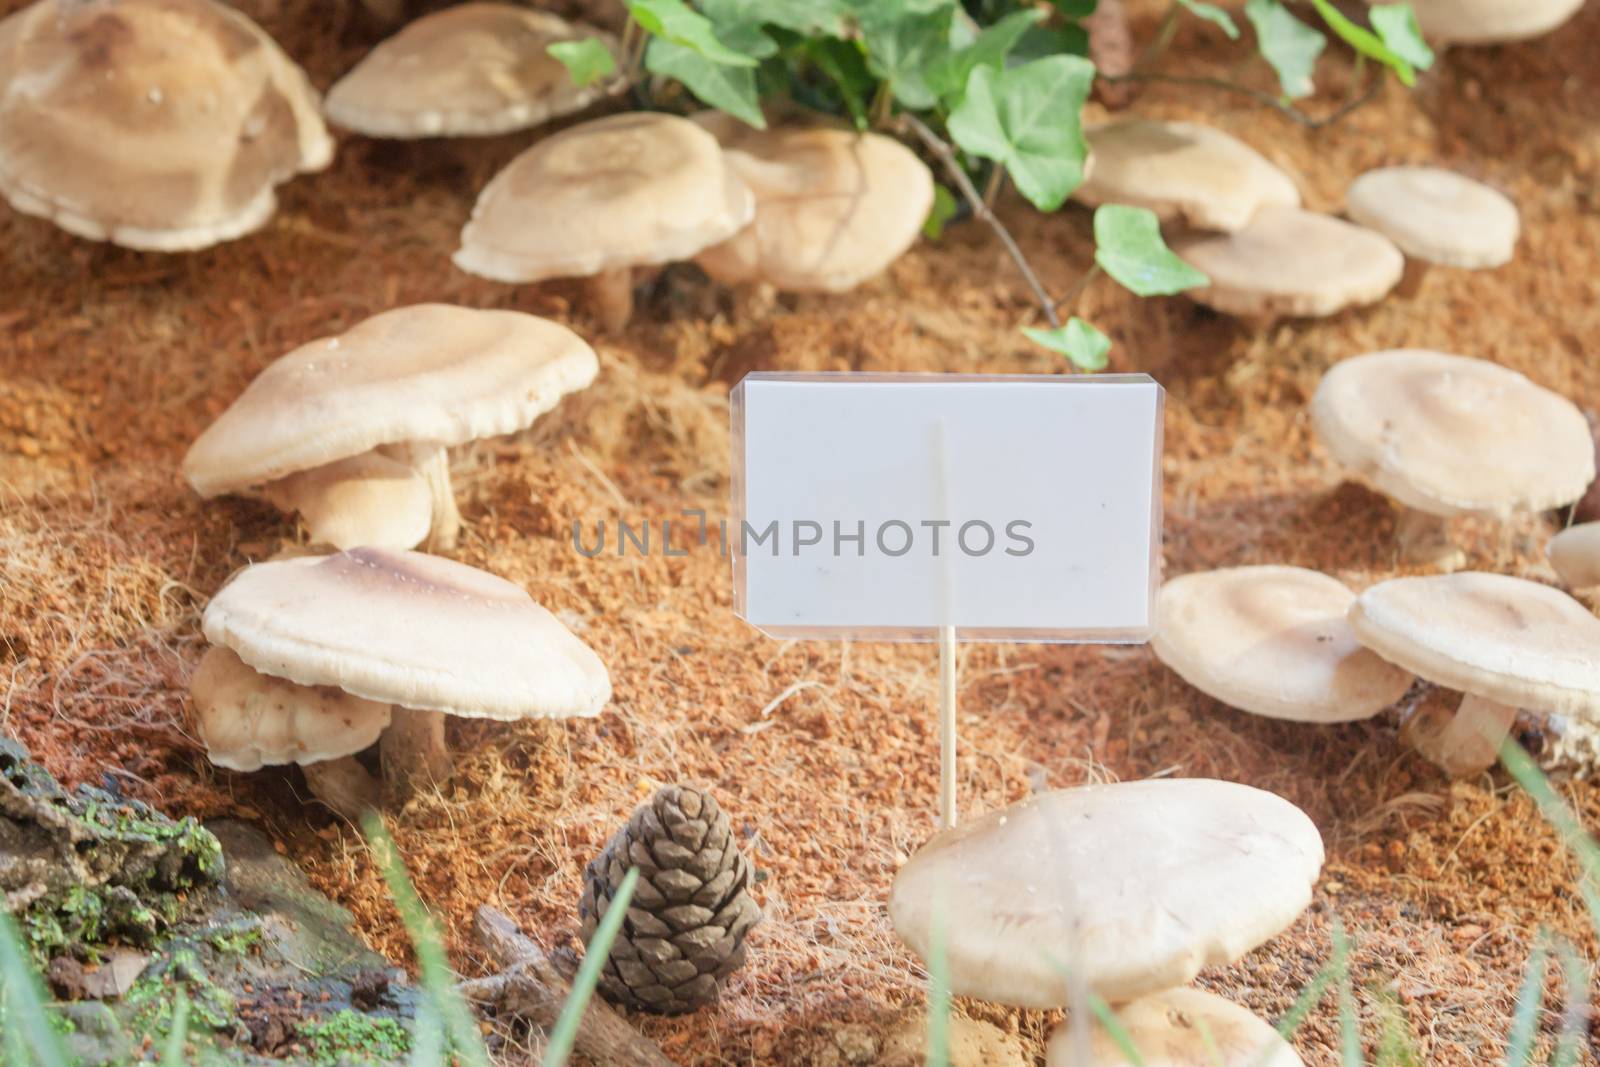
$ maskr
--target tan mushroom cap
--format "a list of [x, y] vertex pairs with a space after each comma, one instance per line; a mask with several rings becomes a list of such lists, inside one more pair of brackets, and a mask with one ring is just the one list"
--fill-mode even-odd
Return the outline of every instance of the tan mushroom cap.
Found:
[[591, 383], [599, 366], [594, 350], [564, 326], [526, 314], [429, 304], [396, 309], [371, 317], [342, 334], [304, 344], [269, 365], [222, 416], [197, 439], [184, 459], [184, 474], [202, 497], [233, 492], [390, 445], [422, 441], [447, 446], [523, 430], [566, 395]]
[[1181, 219], [1196, 227], [1232, 232], [1244, 227], [1263, 206], [1299, 207], [1302, 199], [1292, 179], [1250, 146], [1217, 128], [1197, 123], [1128, 119], [1093, 125], [1084, 131], [1092, 153], [1088, 176], [1073, 197], [1090, 206], [1113, 203], [1144, 207], [1153, 211], [1163, 220]]
[[383, 42], [329, 90], [324, 107], [329, 118], [340, 125], [370, 136], [395, 138], [488, 135], [528, 128], [587, 107], [606, 95], [603, 84], [577, 87], [565, 66], [546, 51], [551, 43], [587, 39], [600, 40], [615, 56], [616, 40], [598, 29], [571, 23], [549, 13], [501, 3], [465, 3], [423, 16]]
[[1563, 583], [1571, 588], [1582, 589], [1600, 586], [1600, 521], [1575, 525], [1563, 530], [1552, 537], [1547, 546], [1547, 556]]
[[[1412, 6], [1423, 34], [1430, 39], [1446, 43], [1479, 44], [1518, 41], [1543, 35], [1564, 23], [1582, 7], [1584, 0], [1412, 0]], [[1367, 0], [1374, 4], [1382, 0]]]
[[1475, 514], [1505, 518], [1514, 512], [1558, 507], [1578, 499], [1595, 476], [1595, 450], [1585, 418], [1572, 403], [1512, 370], [1487, 361], [1418, 349], [1376, 352], [1345, 360], [1326, 372], [1313, 398], [1310, 410], [1317, 435], [1336, 461], [1386, 495], [1414, 509], [1436, 515]]
[[846, 291], [884, 270], [916, 241], [933, 202], [934, 185], [930, 169], [899, 141], [877, 134], [829, 128], [755, 130], [742, 124], [720, 139], [734, 170], [755, 193], [755, 221], [728, 240], [702, 251], [695, 260], [712, 277], [727, 284], [760, 281], [791, 291]]
[[298, 173], [321, 169], [331, 161], [333, 146], [319, 115], [317, 96], [303, 73], [259, 27], [231, 8], [211, 0], [89, 0], [73, 3], [41, 0], [0, 22], [0, 193], [19, 211], [49, 219], [75, 235], [141, 249], [171, 251], [201, 248], [251, 232], [265, 223], [275, 208], [273, 187]]
[[1349, 215], [1356, 222], [1390, 238], [1408, 258], [1466, 269], [1494, 268], [1510, 261], [1520, 232], [1520, 217], [1514, 204], [1497, 190], [1451, 171], [1429, 166], [1394, 166], [1360, 174], [1347, 191], [1346, 204]]
[[[1115, 1014], [1146, 1067], [1303, 1067], [1303, 1061], [1271, 1025], [1243, 1007], [1214, 994], [1192, 988], [1177, 988], [1147, 996], [1117, 1007]], [[1119, 1046], [1097, 1021], [1091, 1032], [1089, 1061], [1081, 1062], [1075, 1058], [1069, 1028], [1064, 1024], [1054, 1032], [1047, 1046], [1046, 1067], [1132, 1067]]]
[[391, 719], [391, 705], [366, 700], [333, 688], [308, 688], [256, 672], [228, 648], [213, 647], [205, 654], [191, 681], [191, 693], [197, 713], [199, 732], [213, 764], [237, 771], [255, 771], [266, 765], [293, 764], [305, 765], [352, 755], [374, 744]]
[[363, 548], [328, 556], [279, 560], [248, 566], [212, 598], [203, 616], [203, 631], [210, 642], [229, 647], [256, 670], [306, 686], [333, 686], [365, 699], [466, 717], [506, 720], [597, 715], [610, 698], [609, 676], [597, 655], [519, 587], [494, 575], [439, 557], [413, 552]]
[[529, 282], [558, 277], [585, 277], [620, 268], [653, 265], [691, 258], [708, 246], [727, 239], [750, 222], [755, 212], [754, 195], [730, 166], [715, 138], [690, 120], [666, 114], [634, 112], [578, 124], [540, 141], [518, 156], [483, 189], [453, 260], [464, 271], [500, 281]]
[[1210, 284], [1187, 293], [1198, 302], [1233, 315], [1328, 316], [1348, 307], [1373, 303], [1388, 293], [1400, 280], [1404, 271], [1404, 257], [1386, 237], [1332, 217], [1291, 207], [1269, 205], [1260, 209], [1247, 225], [1228, 235], [1195, 234], [1177, 238], [1172, 245], [1177, 254], [1210, 277]]
[[1168, 779], [1075, 788], [1043, 793], [934, 836], [896, 875], [888, 905], [895, 930], [913, 951], [926, 960], [936, 920], [943, 928], [952, 992], [1019, 1007], [1050, 1008], [1068, 1004], [1068, 985], [1057, 966], [1065, 966], [1093, 992], [1116, 1002], [1184, 984], [1204, 967], [1231, 962], [1288, 926], [1306, 907], [1324, 855], [1320, 835], [1307, 816], [1287, 800], [1247, 786], [1205, 779]]
[[1385, 658], [1438, 685], [1516, 708], [1600, 719], [1600, 620], [1575, 599], [1549, 586], [1501, 574], [1460, 572], [1454, 574], [1398, 578], [1371, 587], [1358, 596], [1348, 618], [1360, 640]]
[[1370, 718], [1402, 698], [1413, 678], [1361, 645], [1345, 619], [1355, 594], [1334, 578], [1308, 569], [1284, 566], [1247, 566], [1186, 575], [1164, 583], [1158, 601], [1158, 625], [1150, 643], [1157, 656], [1191, 685], [1225, 704], [1259, 715], [1302, 722], [1335, 723]]
[[367, 452], [291, 475], [262, 487], [265, 498], [281, 510], [299, 513], [313, 543], [345, 549], [366, 545], [393, 548], [412, 548], [428, 535], [432, 520], [433, 500], [427, 481], [409, 465], [377, 452]]

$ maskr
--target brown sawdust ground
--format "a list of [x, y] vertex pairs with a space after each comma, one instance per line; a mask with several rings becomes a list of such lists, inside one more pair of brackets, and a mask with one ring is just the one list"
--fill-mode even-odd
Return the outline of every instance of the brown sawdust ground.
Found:
[[[923, 974], [889, 929], [883, 905], [894, 869], [934, 828], [933, 656], [927, 647], [771, 642], [732, 616], [726, 564], [706, 548], [681, 559], [579, 558], [569, 545], [571, 521], [670, 519], [683, 507], [726, 508], [728, 385], [750, 368], [1052, 372], [1060, 368], [1015, 333], [1031, 310], [1023, 288], [986, 231], [967, 225], [909, 254], [884, 278], [846, 297], [777, 297], [716, 289], [687, 269], [667, 273], [625, 336], [602, 344], [602, 379], [526, 435], [469, 449], [456, 464], [468, 531], [457, 557], [515, 580], [570, 619], [611, 666], [617, 698], [601, 719], [574, 725], [465, 725], [454, 733], [463, 768], [446, 794], [417, 801], [390, 820], [424, 897], [446, 923], [458, 967], [478, 972], [471, 910], [493, 902], [552, 944], [574, 943], [581, 866], [657, 784], [687, 779], [714, 787], [761, 871], [766, 921], [718, 1010], [643, 1025], [684, 1063], [827, 1062], [829, 1029], [920, 998]], [[567, 286], [505, 287], [457, 273], [447, 259], [476, 190], [531, 138], [520, 135], [469, 143], [400, 145], [345, 138], [331, 171], [287, 185], [278, 217], [264, 233], [195, 256], [151, 256], [77, 241], [40, 222], [0, 214], [0, 720], [69, 780], [117, 776], [125, 787], [174, 811], [259, 820], [357, 919], [361, 934], [398, 960], [406, 940], [355, 834], [312, 805], [291, 773], [237, 775], [211, 769], [185, 723], [184, 684], [201, 650], [197, 612], [230, 571], [273, 552], [293, 528], [268, 508], [242, 501], [199, 502], [176, 473], [185, 446], [275, 355], [393, 305], [432, 299], [520, 309], [588, 326]], [[1313, 133], [1239, 97], [1167, 86], [1144, 94], [1139, 111], [1207, 120], [1244, 137], [1297, 177], [1311, 207], [1336, 211], [1351, 177], [1376, 164], [1435, 160], [1494, 184], [1519, 202], [1527, 231], [1513, 266], [1484, 274], [1434, 270], [1418, 295], [1323, 321], [1249, 329], [1179, 299], [1138, 301], [1102, 281], [1077, 308], [1115, 337], [1115, 368], [1150, 371], [1168, 388], [1165, 557], [1169, 573], [1258, 561], [1320, 567], [1359, 587], [1396, 572], [1393, 514], [1381, 498], [1342, 482], [1309, 433], [1304, 404], [1328, 364], [1367, 349], [1420, 345], [1492, 358], [1593, 407], [1600, 367], [1584, 350], [1600, 341], [1600, 6], [1592, 4], [1558, 35], [1530, 45], [1450, 52], [1411, 94], [1392, 85], [1342, 124]], [[1521, 966], [1541, 925], [1597, 948], [1572, 889], [1572, 867], [1529, 803], [1497, 776], [1452, 786], [1399, 745], [1392, 719], [1323, 730], [1250, 718], [1197, 695], [1139, 649], [972, 645], [961, 650], [961, 802], [974, 813], [1023, 797], [1032, 787], [1163, 774], [1222, 776], [1275, 790], [1304, 807], [1325, 834], [1330, 858], [1311, 911], [1286, 935], [1201, 982], [1273, 1018], [1326, 957], [1334, 917], [1352, 933], [1369, 1031], [1383, 995], [1394, 996], [1432, 1064], [1478, 1064], [1499, 1055]], [[244, 4], [326, 88], [376, 37], [344, 2], [257, 0]], [[1049, 288], [1063, 292], [1089, 261], [1088, 215], [1075, 207], [1043, 220], [1011, 203], [1004, 211]], [[1465, 523], [1459, 531], [1476, 566], [1548, 578], [1539, 550], [1550, 519], [1534, 516], [1504, 529]], [[1262, 69], [1198, 24], [1181, 32], [1167, 70], [1269, 84]], [[1334, 1063], [1335, 1019], [1325, 1005], [1298, 1038], [1308, 1064]], [[1038, 1039], [1051, 1018], [963, 1007]], [[1600, 820], [1600, 789], [1576, 782], [1562, 787], [1592, 824]], [[1324, 60], [1325, 109], [1349, 88], [1347, 63]], [[1134, 4], [1136, 32], [1150, 34], [1158, 5]]]

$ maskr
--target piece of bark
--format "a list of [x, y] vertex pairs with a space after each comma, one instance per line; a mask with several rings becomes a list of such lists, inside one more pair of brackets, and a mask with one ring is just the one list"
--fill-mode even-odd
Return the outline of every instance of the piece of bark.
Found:
[[[534, 941], [523, 934], [509, 917], [488, 906], [478, 908], [476, 924], [481, 943], [503, 969], [498, 975], [462, 982], [461, 991], [470, 1000], [522, 1018], [546, 1030], [555, 1024], [571, 991], [570, 980]], [[590, 998], [576, 1036], [575, 1051], [603, 1067], [675, 1067], [655, 1043], [641, 1035], [615, 1010], [597, 996]]]
[[1131, 104], [1136, 92], [1134, 84], [1126, 82], [1113, 82], [1106, 79], [1124, 76], [1132, 72], [1135, 61], [1135, 51], [1127, 16], [1121, 0], [1098, 0], [1095, 10], [1080, 22], [1088, 37], [1089, 56], [1096, 68], [1095, 93], [1108, 110], [1120, 110]]

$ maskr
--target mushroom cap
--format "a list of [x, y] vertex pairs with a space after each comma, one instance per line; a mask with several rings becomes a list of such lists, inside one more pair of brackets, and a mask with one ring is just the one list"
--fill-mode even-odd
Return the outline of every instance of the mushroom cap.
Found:
[[1094, 992], [1116, 1002], [1184, 984], [1206, 966], [1230, 963], [1291, 924], [1307, 905], [1324, 855], [1320, 835], [1305, 813], [1276, 795], [1242, 785], [1206, 779], [1167, 779], [1074, 788], [1043, 793], [936, 835], [897, 872], [888, 906], [897, 934], [926, 960], [936, 921], [942, 922], [952, 992], [1020, 1007], [1051, 1008], [1068, 1004], [1068, 986], [1057, 966], [1066, 966]]
[[1316, 433], [1333, 458], [1359, 478], [1404, 505], [1435, 515], [1475, 514], [1504, 518], [1517, 511], [1553, 509], [1578, 499], [1595, 476], [1595, 450], [1584, 416], [1569, 400], [1534, 384], [1521, 374], [1488, 361], [1418, 349], [1401, 349], [1366, 354], [1342, 361], [1326, 372], [1314, 395], [1310, 409]]
[[1397, 578], [1372, 586], [1357, 597], [1348, 617], [1359, 639], [1383, 657], [1436, 684], [1526, 711], [1600, 718], [1600, 619], [1566, 593], [1535, 582], [1498, 573], [1460, 572], [1450, 574]]
[[[1446, 43], [1483, 44], [1518, 41], [1543, 35], [1564, 23], [1582, 7], [1584, 0], [1412, 0], [1412, 6], [1423, 34], [1433, 40]], [[1367, 0], [1374, 4], [1382, 0]]]
[[[1177, 988], [1143, 997], [1117, 1007], [1115, 1014], [1146, 1067], [1303, 1067], [1303, 1061], [1271, 1025], [1243, 1007], [1211, 993], [1192, 988]], [[1069, 1027], [1064, 1024], [1053, 1033], [1047, 1046], [1046, 1067], [1128, 1067], [1130, 1062], [1098, 1021], [1092, 1029], [1090, 1058], [1087, 1063], [1075, 1062]]]
[[582, 109], [604, 97], [606, 89], [598, 83], [583, 88], [574, 83], [566, 67], [546, 51], [549, 44], [582, 39], [600, 40], [615, 56], [616, 40], [601, 30], [566, 21], [552, 14], [503, 3], [466, 3], [425, 15], [383, 42], [329, 89], [324, 111], [335, 123], [368, 136], [395, 138], [490, 135], [527, 128]]
[[1190, 122], [1167, 122], [1133, 118], [1094, 125], [1084, 131], [1092, 154], [1088, 176], [1073, 197], [1090, 206], [1115, 203], [1146, 207], [1165, 220], [1181, 219], [1200, 228], [1233, 232], [1245, 226], [1264, 205], [1298, 208], [1302, 200], [1293, 179], [1250, 146], [1217, 128]]
[[295, 474], [263, 486], [263, 496], [283, 511], [298, 512], [309, 533], [311, 542], [346, 549], [364, 545], [405, 549], [418, 545], [427, 535], [431, 526], [433, 502], [428, 482], [409, 465], [377, 452], [367, 452]]
[[465, 717], [506, 720], [597, 715], [610, 698], [609, 676], [598, 656], [518, 586], [491, 574], [441, 557], [406, 551], [360, 548], [328, 556], [277, 560], [248, 566], [213, 597], [203, 616], [203, 631], [211, 643], [228, 646], [257, 671], [307, 686], [333, 686], [366, 699]]
[[72, 3], [40, 0], [0, 22], [0, 193], [20, 212], [44, 217], [77, 236], [162, 252], [197, 249], [250, 232], [264, 224], [275, 209], [274, 186], [301, 172], [324, 168], [334, 148], [319, 115], [317, 96], [304, 74], [259, 27], [231, 8], [209, 0], [82, 0]]
[[751, 190], [733, 170], [713, 135], [687, 119], [662, 113], [632, 112], [581, 123], [535, 143], [495, 176], [477, 200], [453, 261], [464, 271], [504, 282], [532, 282], [550, 278], [591, 276], [608, 270], [681, 261], [733, 235], [754, 218], [755, 200]]
[[213, 764], [237, 771], [258, 771], [263, 765], [295, 764], [304, 765], [351, 755], [373, 745], [391, 720], [391, 704], [366, 700], [336, 689], [302, 686], [255, 671], [229, 649], [213, 646], [206, 653], [191, 679], [191, 695], [197, 714], [199, 732]]
[[1497, 190], [1451, 171], [1429, 166], [1392, 166], [1369, 171], [1359, 176], [1348, 189], [1346, 200], [1348, 214], [1356, 222], [1391, 239], [1408, 258], [1466, 269], [1493, 268], [1510, 261], [1520, 232], [1520, 219], [1515, 205]]
[[758, 130], [742, 127], [721, 139], [729, 164], [755, 194], [755, 220], [732, 237], [701, 252], [695, 260], [713, 279], [730, 284], [759, 280], [789, 291], [846, 291], [884, 270], [914, 243], [933, 203], [934, 183], [928, 167], [901, 143], [884, 135], [824, 127]]
[[1338, 580], [1315, 571], [1290, 566], [1247, 566], [1186, 575], [1164, 583], [1158, 601], [1158, 624], [1150, 644], [1159, 658], [1194, 687], [1228, 705], [1262, 716], [1312, 723], [1335, 723], [1370, 718], [1402, 698], [1413, 678], [1361, 645], [1345, 619], [1355, 595]]
[[1328, 316], [1348, 307], [1373, 303], [1388, 293], [1400, 280], [1404, 271], [1404, 256], [1386, 237], [1327, 215], [1271, 204], [1262, 207], [1245, 226], [1228, 235], [1193, 234], [1175, 239], [1173, 246], [1178, 255], [1208, 275], [1211, 284], [1186, 293], [1198, 302], [1234, 315]]
[[344, 333], [305, 344], [274, 361], [193, 444], [183, 462], [184, 474], [199, 494], [207, 498], [276, 480], [391, 444], [426, 442], [446, 446], [519, 431], [556, 406], [564, 395], [589, 385], [599, 370], [595, 352], [563, 325], [522, 313], [426, 304], [390, 310], [365, 320]]
[[1547, 544], [1547, 556], [1563, 583], [1571, 588], [1582, 589], [1600, 586], [1600, 522], [1590, 522], [1572, 526], [1555, 534]]

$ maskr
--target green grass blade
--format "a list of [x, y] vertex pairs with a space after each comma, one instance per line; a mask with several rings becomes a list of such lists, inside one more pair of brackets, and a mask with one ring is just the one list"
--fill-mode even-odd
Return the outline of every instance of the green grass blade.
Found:
[[1422, 1067], [1422, 1058], [1418, 1046], [1417, 1039], [1400, 1007], [1398, 1000], [1391, 994], [1385, 992], [1379, 994], [1376, 999], [1375, 1009], [1380, 1021], [1380, 1034], [1373, 1067]]
[[1332, 932], [1335, 958], [1344, 961], [1338, 976], [1338, 1007], [1341, 1059], [1342, 1067], [1365, 1067], [1360, 1032], [1359, 1019], [1349, 961], [1350, 946], [1341, 924], [1335, 921]]
[[190, 1011], [191, 1007], [186, 991], [180, 986], [176, 991], [176, 997], [173, 1008], [173, 1016], [161, 1060], [162, 1067], [183, 1067], [185, 1060], [184, 1046], [188, 1039]]
[[[1287, 1040], [1291, 1040], [1305, 1020], [1321, 1001], [1347, 968], [1348, 943], [1344, 939], [1342, 928], [1336, 923], [1333, 941], [1334, 955], [1301, 990], [1289, 1010], [1278, 1023], [1276, 1028], [1280, 1036]], [[1264, 1059], [1270, 1058], [1272, 1053], [1269, 1048]]]
[[1543, 1002], [1548, 956], [1548, 947], [1545, 934], [1541, 932], [1530, 955], [1519, 991], [1507, 1044], [1506, 1067], [1530, 1067]]
[[376, 814], [369, 811], [363, 815], [362, 824], [373, 856], [380, 869], [413, 944], [418, 963], [423, 991], [432, 1002], [448, 1034], [456, 1056], [467, 1067], [489, 1067], [489, 1057], [472, 1014], [456, 986], [457, 979], [449, 966], [440, 932], [418, 896], [399, 857], [397, 846]]
[[1101, 997], [1093, 993], [1088, 993], [1088, 1004], [1091, 1012], [1102, 1027], [1130, 1067], [1146, 1067], [1145, 1062], [1130, 1035], [1108, 1003]]
[[[0, 997], [6, 1008], [8, 1034], [15, 1033], [18, 1044], [31, 1048], [33, 1061], [44, 1067], [68, 1067], [72, 1062], [47, 1013], [48, 1000], [39, 977], [34, 971], [22, 938], [9, 913], [0, 908]], [[6, 1047], [9, 1053], [11, 1042], [8, 1038]]]
[[418, 1004], [412, 1028], [411, 1041], [410, 1067], [436, 1067], [445, 1062], [443, 1029], [436, 1009], [430, 1001], [423, 999]]
[[936, 906], [930, 935], [929, 984], [925, 1064], [929, 1067], [948, 1067], [951, 997], [942, 908]]
[[626, 916], [639, 876], [638, 868], [630, 868], [609, 905], [586, 949], [583, 961], [573, 983], [573, 988], [551, 1033], [542, 1067], [563, 1067], [571, 1053], [582, 1017], [594, 992], [600, 972], [609, 956], [615, 939]]
[[1511, 738], [1501, 747], [1500, 760], [1509, 773], [1533, 799], [1543, 815], [1556, 831], [1581, 868], [1578, 883], [1578, 890], [1588, 910], [1592, 926], [1600, 937], [1600, 847], [1586, 832], [1576, 815], [1524, 749]]
[[1560, 1030], [1555, 1049], [1549, 1062], [1549, 1067], [1576, 1067], [1587, 1040], [1589, 1029], [1589, 1007], [1590, 969], [1567, 942], [1562, 941], [1557, 948], [1562, 964], [1565, 1001]]

